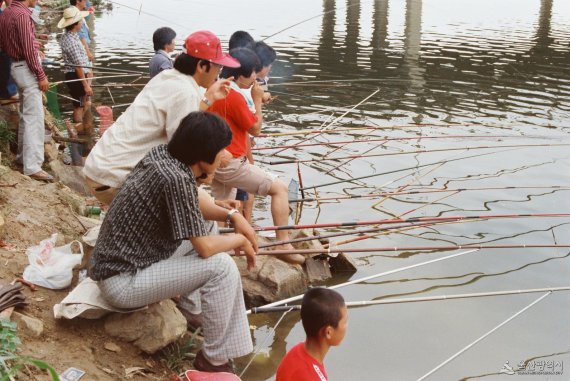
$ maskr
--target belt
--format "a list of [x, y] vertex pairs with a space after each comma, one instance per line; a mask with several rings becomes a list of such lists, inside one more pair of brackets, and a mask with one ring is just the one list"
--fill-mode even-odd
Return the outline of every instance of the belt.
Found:
[[25, 61], [25, 58], [14, 58], [10, 57], [12, 62], [18, 62]]

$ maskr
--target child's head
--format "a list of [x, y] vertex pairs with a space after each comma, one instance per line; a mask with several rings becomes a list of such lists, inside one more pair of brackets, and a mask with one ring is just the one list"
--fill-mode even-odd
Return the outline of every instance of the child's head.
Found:
[[302, 322], [307, 338], [326, 339], [329, 345], [335, 346], [340, 344], [344, 337], [346, 332], [348, 318], [346, 305], [342, 296], [336, 291], [325, 288], [313, 288], [306, 292], [303, 298], [301, 308], [301, 316]]
[[248, 48], [252, 49], [255, 44], [255, 40], [253, 38], [248, 32], [242, 31], [235, 31], [231, 36], [229, 40], [229, 50], [237, 48]]
[[267, 77], [272, 66], [277, 57], [277, 55], [274, 49], [268, 45], [263, 41], [259, 41], [255, 43], [254, 50], [259, 58], [261, 65], [261, 70], [258, 70], [257, 75], [258, 77], [263, 78]]

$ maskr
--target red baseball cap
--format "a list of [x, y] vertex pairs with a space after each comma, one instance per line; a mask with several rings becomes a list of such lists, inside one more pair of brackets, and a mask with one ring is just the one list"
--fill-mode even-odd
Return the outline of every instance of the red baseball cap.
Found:
[[206, 60], [221, 65], [232, 68], [240, 67], [240, 63], [228, 54], [222, 52], [221, 43], [218, 37], [209, 31], [202, 30], [193, 33], [188, 36], [185, 41], [186, 54], [198, 58]]

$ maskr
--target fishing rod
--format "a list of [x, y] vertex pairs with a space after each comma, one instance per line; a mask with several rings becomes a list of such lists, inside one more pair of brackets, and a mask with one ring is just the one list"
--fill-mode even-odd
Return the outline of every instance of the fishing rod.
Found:
[[[325, 131], [332, 129], [336, 122], [337, 122], [349, 113], [356, 109], [356, 108], [364, 103], [369, 99], [375, 95], [381, 90], [377, 89], [361, 101], [339, 116], [337, 117], [325, 127], [324, 128]], [[302, 140], [298, 143], [296, 144], [300, 144], [308, 140], [313, 139], [322, 134], [316, 134], [316, 135], [306, 138]], [[290, 148], [284, 148], [274, 153], [275, 155], [288, 149]]]
[[552, 294], [552, 291], [547, 291], [546, 293], [504, 321], [465, 347], [455, 354], [433, 369], [418, 379], [417, 381], [422, 381], [434, 373], [466, 351], [471, 348], [479, 342], [487, 337], [503, 326], [508, 323], [527, 310], [533, 306], [541, 301], [548, 296]]
[[412, 166], [389, 171], [356, 177], [349, 179], [344, 179], [332, 182], [321, 184], [305, 187], [305, 189], [314, 189], [322, 187], [344, 183], [351, 182], [363, 179], [381, 176], [383, 175], [401, 172], [409, 170], [413, 170], [425, 167], [441, 164], [446, 164], [452, 162], [490, 155], [502, 152], [510, 151], [508, 150], [501, 150], [499, 151], [493, 152], [474, 155], [452, 159], [447, 159], [435, 162], [419, 165]]
[[443, 221], [443, 222], [415, 223], [408, 223], [396, 226], [378, 227], [333, 233], [329, 234], [296, 238], [288, 240], [270, 242], [263, 244], [257, 246], [260, 248], [264, 248], [277, 246], [287, 244], [297, 243], [309, 241], [320, 240], [336, 237], [350, 235], [355, 235], [367, 233], [371, 233], [408, 228], [418, 228], [450, 223], [456, 221]]
[[[285, 28], [278, 31], [270, 35], [263, 38], [262, 41], [264, 41], [279, 34], [292, 28], [314, 19], [328, 14], [336, 11], [336, 7], [335, 9], [330, 10], [311, 17], [303, 20]], [[345, 10], [357, 5], [360, 5], [360, 1], [355, 3], [344, 7]], [[339, 8], [342, 9], [344, 8]]]
[[142, 8], [142, 1], [139, 8], [137, 8], [120, 3], [115, 1], [110, 0], [106, 0], [110, 3], [117, 5], [122, 6], [128, 9], [134, 10], [138, 12], [139, 16], [142, 14], [153, 17], [159, 20], [166, 22], [171, 25], [175, 25], [185, 29], [189, 28], [188, 27], [188, 25], [182, 25], [174, 22], [170, 20], [168, 20], [153, 13], [143, 11]]
[[[511, 135], [447, 135], [445, 136], [426, 136], [404, 137], [398, 137], [390, 138], [386, 137], [369, 139], [355, 139], [342, 141], [324, 142], [310, 143], [294, 145], [282, 145], [267, 147], [252, 147], [252, 151], [257, 151], [270, 150], [282, 148], [294, 148], [329, 145], [342, 145], [360, 143], [365, 143], [383, 141], [395, 141], [412, 140], [435, 139], [485, 139], [494, 138], [492, 139], [501, 138], [530, 138], [529, 136]], [[536, 138], [542, 138], [541, 136]]]
[[[268, 164], [273, 165], [277, 165], [297, 163], [317, 162], [350, 159], [363, 158], [393, 156], [426, 153], [461, 151], [472, 151], [485, 149], [504, 148], [522, 148], [545, 147], [551, 147], [570, 146], [570, 144], [561, 143], [549, 144], [526, 144], [506, 145], [484, 146], [462, 147], [435, 149], [426, 149], [411, 151], [393, 152], [377, 154], [361, 155], [363, 154], [354, 155], [350, 155], [339, 157], [333, 157], [329, 158], [325, 157], [309, 159], [297, 159], [274, 161], [269, 161]], [[289, 148], [295, 148], [293, 145]]]
[[140, 75], [138, 74], [123, 74], [119, 75], [108, 76], [94, 77], [89, 77], [70, 80], [66, 80], [50, 83], [52, 85], [57, 85], [65, 83], [69, 83], [87, 80], [106, 79], [110, 78], [127, 77], [131, 77], [136, 76], [140, 77]]
[[298, 135], [319, 134], [323, 133], [332, 134], [337, 134], [342, 132], [362, 130], [384, 130], [388, 129], [411, 128], [436, 127], [448, 128], [451, 127], [464, 127], [480, 126], [487, 127], [483, 124], [469, 124], [452, 123], [448, 124], [423, 124], [384, 126], [354, 126], [350, 127], [336, 128], [333, 130], [316, 129], [308, 130], [302, 130], [287, 132], [267, 133], [256, 136], [256, 138], [263, 138], [285, 136]]
[[[519, 218], [544, 218], [548, 217], [557, 218], [570, 217], [570, 213], [529, 213], [527, 214], [498, 214], [471, 216], [442, 216], [416, 217], [405, 219], [389, 219], [361, 221], [334, 222], [315, 224], [308, 224], [286, 225], [277, 226], [257, 227], [254, 228], [255, 231], [268, 231], [295, 230], [311, 228], [349, 227], [372, 225], [379, 225], [422, 222], [449, 221], [457, 221], [477, 219], [496, 219]], [[234, 228], [221, 228], [219, 233], [234, 233]]]
[[[354, 284], [364, 282], [373, 279], [420, 267], [430, 264], [454, 258], [468, 254], [479, 251], [476, 249], [472, 249], [462, 252], [453, 254], [439, 258], [395, 269], [375, 274], [361, 278], [339, 284], [334, 286], [328, 287], [330, 289], [336, 289], [348, 286]], [[304, 294], [302, 294], [262, 306], [265, 308], [283, 305], [291, 302], [299, 300], [303, 298]], [[245, 312], [251, 315], [251, 309]]]
[[[327, 255], [339, 253], [371, 253], [378, 252], [401, 251], [446, 251], [466, 249], [475, 249], [479, 250], [486, 249], [499, 249], [532, 248], [570, 248], [570, 245], [559, 245], [555, 244], [545, 245], [483, 245], [468, 244], [466, 245], [432, 246], [393, 247], [356, 248], [337, 248], [307, 249], [277, 250], [260, 250], [256, 255], [272, 256], [276, 256], [292, 254], [310, 255], [315, 254], [327, 254]], [[241, 252], [235, 256], [245, 256], [245, 252]]]
[[91, 69], [95, 71], [104, 70], [117, 72], [121, 73], [125, 73], [140, 74], [141, 76], [148, 75], [148, 73], [143, 72], [124, 69], [120, 69], [104, 67], [89, 65], [77, 65], [58, 62], [50, 62], [45, 64], [46, 66], [63, 67], [86, 68]]
[[[553, 287], [529, 289], [513, 290], [497, 291], [474, 293], [469, 293], [449, 295], [418, 297], [378, 300], [345, 302], [347, 308], [378, 305], [397, 304], [434, 301], [464, 299], [499, 296], [531, 294], [534, 293], [570, 291], [570, 286], [566, 286], [564, 287]], [[271, 307], [252, 307], [251, 311], [252, 314], [272, 312], [282, 312], [292, 310], [301, 310], [301, 305], [287, 305]]]

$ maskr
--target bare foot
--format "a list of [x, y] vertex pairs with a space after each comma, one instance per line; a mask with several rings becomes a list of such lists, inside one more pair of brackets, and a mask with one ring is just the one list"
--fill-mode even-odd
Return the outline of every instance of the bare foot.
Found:
[[[305, 256], [304, 256], [300, 254], [284, 254], [286, 255], [281, 255], [275, 256], [278, 258], [288, 263], [293, 264], [297, 264], [302, 265], [305, 261]], [[275, 250], [294, 250], [294, 247], [290, 244], [285, 244], [281, 245], [275, 246]]]

